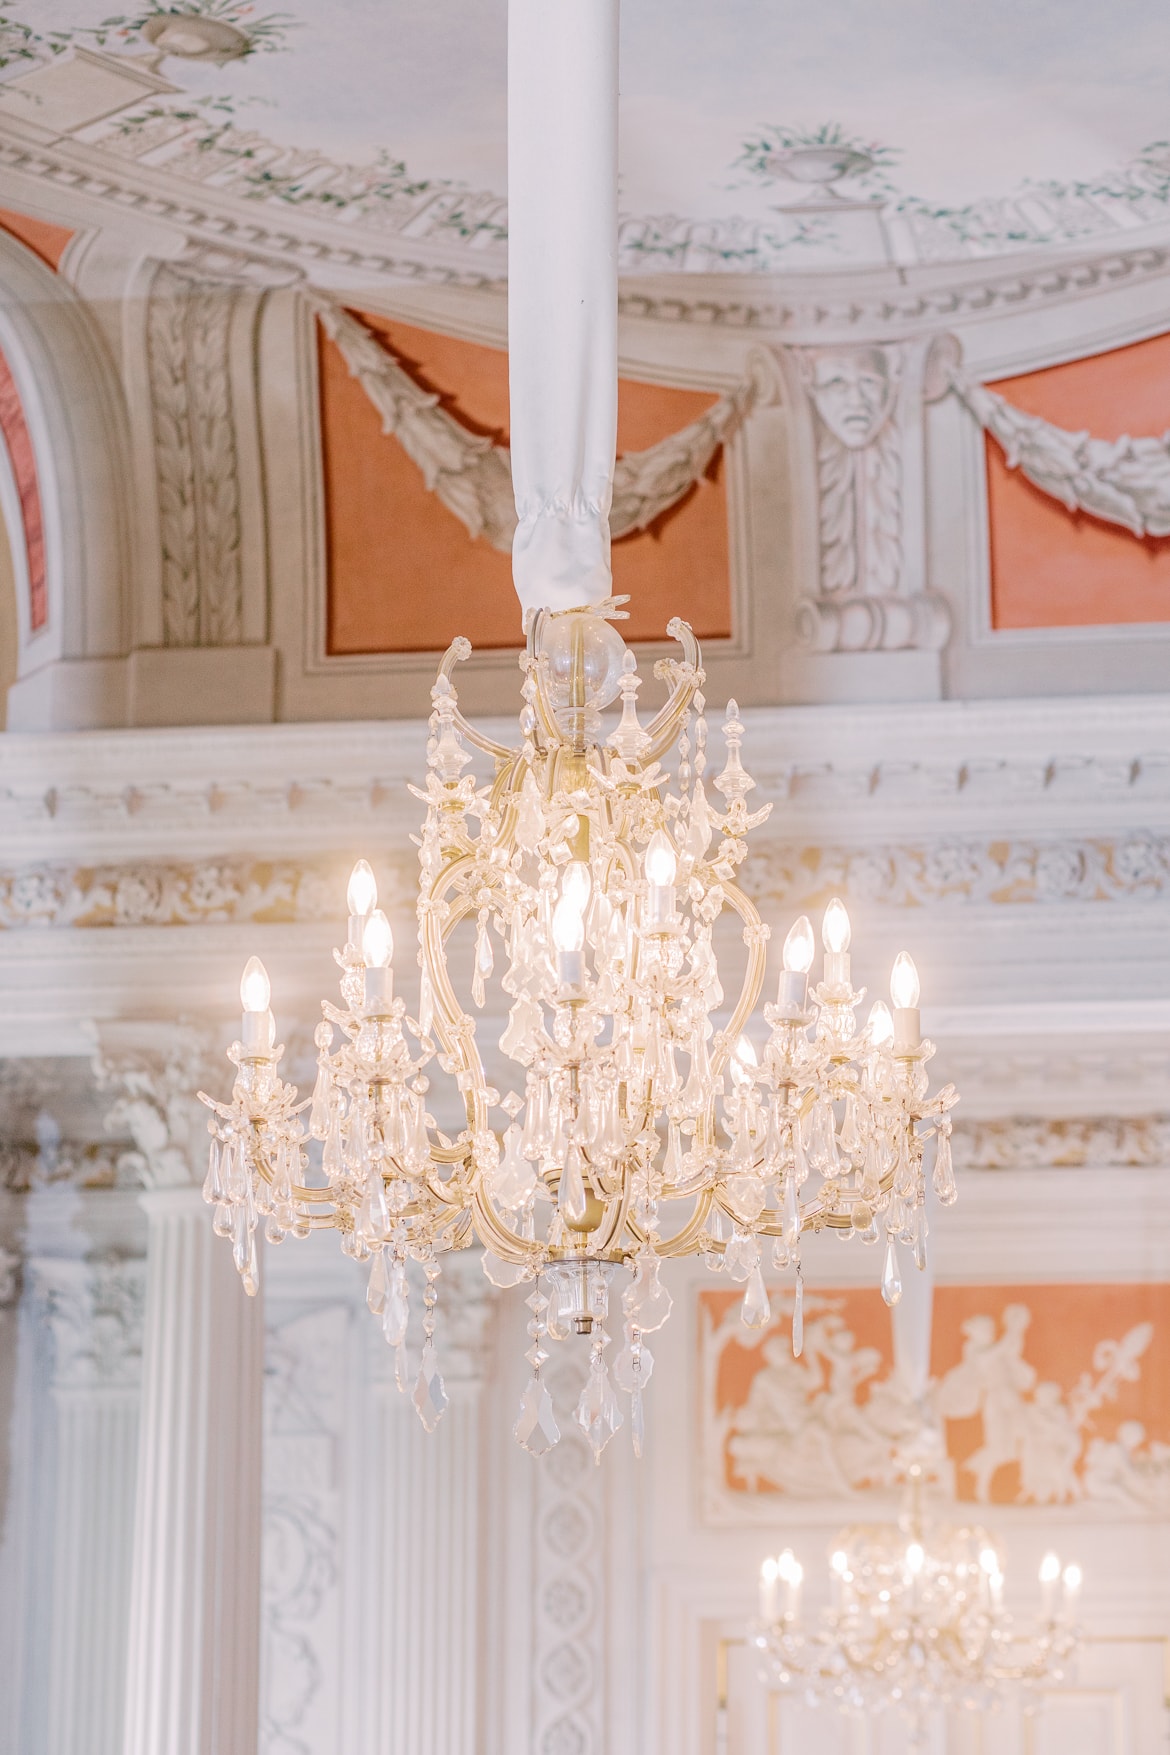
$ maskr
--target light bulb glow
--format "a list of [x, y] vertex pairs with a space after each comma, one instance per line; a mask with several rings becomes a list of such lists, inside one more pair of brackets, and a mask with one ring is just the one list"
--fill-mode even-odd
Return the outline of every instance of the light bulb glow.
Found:
[[776, 1563], [778, 1578], [789, 1584], [798, 1584], [803, 1579], [803, 1569], [795, 1557], [791, 1549], [785, 1549], [780, 1555]]
[[906, 1563], [907, 1569], [911, 1576], [916, 1576], [921, 1573], [925, 1560], [925, 1554], [923, 1546], [919, 1543], [914, 1542], [908, 1545], [906, 1552]]
[[262, 1014], [269, 1009], [271, 994], [271, 985], [266, 969], [258, 957], [252, 956], [247, 962], [240, 982], [240, 995], [243, 1011], [251, 1013]]
[[992, 1548], [988, 1547], [982, 1550], [980, 1554], [980, 1565], [985, 1574], [991, 1577], [997, 1575], [1000, 1570], [997, 1552]]
[[765, 1558], [761, 1565], [761, 1578], [765, 1584], [775, 1583], [779, 1576], [779, 1562], [771, 1556]]
[[918, 1007], [920, 998], [920, 983], [918, 973], [912, 958], [904, 951], [899, 953], [893, 966], [890, 985], [891, 997], [896, 1009], [913, 1009]]
[[848, 1570], [848, 1557], [844, 1550], [837, 1549], [831, 1556], [831, 1568], [839, 1576], [843, 1576]]
[[370, 915], [363, 930], [362, 943], [362, 955], [367, 968], [389, 968], [393, 952], [393, 933], [385, 913], [376, 908]]
[[783, 946], [783, 968], [789, 972], [807, 974], [812, 965], [815, 949], [814, 935], [810, 920], [802, 915], [789, 930]]
[[674, 885], [677, 872], [677, 856], [670, 837], [659, 828], [650, 839], [644, 861], [645, 878], [652, 886], [663, 888]]
[[736, 1044], [734, 1054], [735, 1058], [744, 1068], [751, 1069], [757, 1068], [759, 1064], [757, 1053], [751, 1040], [746, 1034], [741, 1034]]
[[377, 902], [377, 885], [372, 869], [364, 858], [358, 860], [351, 873], [347, 889], [347, 901], [348, 911], [351, 916], [362, 917], [372, 914]]
[[1071, 1563], [1064, 1568], [1063, 1575], [1063, 1583], [1066, 1590], [1071, 1594], [1079, 1590], [1083, 1581], [1083, 1573], [1081, 1567], [1075, 1563]]
[[1039, 1579], [1041, 1584], [1049, 1585], [1055, 1583], [1061, 1575], [1061, 1562], [1055, 1553], [1050, 1552], [1044, 1556], [1039, 1569]]
[[895, 1033], [893, 1019], [889, 1009], [884, 1002], [879, 1000], [875, 1002], [870, 1011], [867, 1028], [873, 1046], [882, 1046], [893, 1041]]
[[822, 925], [822, 940], [825, 950], [834, 954], [844, 953], [849, 949], [851, 938], [851, 926], [846, 908], [839, 898], [834, 897], [827, 906]]
[[564, 896], [558, 903], [553, 913], [552, 932], [555, 949], [562, 954], [582, 951], [584, 944], [584, 921], [582, 913], [571, 897]]
[[561, 882], [562, 899], [573, 904], [579, 913], [584, 914], [588, 905], [592, 889], [592, 878], [589, 867], [583, 860], [573, 860], [565, 867]]

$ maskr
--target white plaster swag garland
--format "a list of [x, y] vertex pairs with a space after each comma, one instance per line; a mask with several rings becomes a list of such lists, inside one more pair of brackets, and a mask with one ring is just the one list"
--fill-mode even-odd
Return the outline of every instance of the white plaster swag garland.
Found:
[[[512, 553], [518, 522], [512, 476], [514, 463], [511, 451], [469, 431], [443, 409], [438, 396], [424, 391], [359, 320], [327, 297], [314, 293], [308, 295], [312, 309], [381, 417], [383, 432], [395, 437], [423, 475], [425, 485], [475, 538], [482, 537], [500, 552]], [[625, 455], [616, 461], [609, 524], [616, 540], [644, 529], [686, 496], [754, 405], [774, 393], [763, 370], [754, 368], [748, 376], [695, 421], [646, 450]]]
[[1002, 448], [1007, 465], [1071, 511], [1082, 511], [1104, 521], [1128, 529], [1136, 538], [1170, 535], [1170, 430], [1157, 437], [1122, 436], [1115, 440], [1096, 439], [1086, 431], [1072, 432], [1017, 408], [989, 387], [971, 379], [956, 360], [948, 369], [949, 382], [971, 414]]

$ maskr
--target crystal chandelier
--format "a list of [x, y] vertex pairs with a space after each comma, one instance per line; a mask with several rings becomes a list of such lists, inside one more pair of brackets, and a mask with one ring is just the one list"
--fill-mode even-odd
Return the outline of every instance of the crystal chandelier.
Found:
[[[267, 974], [254, 958], [243, 975], [243, 1037], [229, 1051], [238, 1071], [229, 1105], [200, 1094], [215, 1114], [205, 1193], [249, 1291], [257, 1289], [256, 1229], [273, 1242], [331, 1225], [348, 1255], [369, 1264], [368, 1301], [397, 1357], [398, 1385], [407, 1390], [408, 1263], [423, 1270], [423, 1347], [412, 1398], [428, 1430], [446, 1405], [434, 1344], [437, 1285], [444, 1253], [479, 1241], [487, 1275], [498, 1287], [527, 1283], [531, 1371], [514, 1434], [538, 1454], [560, 1437], [543, 1370], [550, 1344], [573, 1334], [589, 1337], [589, 1368], [576, 1415], [597, 1456], [624, 1419], [614, 1386], [629, 1394], [633, 1445], [640, 1454], [651, 1335], [671, 1312], [661, 1262], [695, 1254], [744, 1287], [743, 1322], [757, 1330], [772, 1320], [763, 1263], [795, 1272], [794, 1351], [802, 1350], [802, 1236], [828, 1228], [885, 1247], [882, 1292], [890, 1305], [901, 1295], [898, 1245], [926, 1265], [926, 1140], [936, 1135], [933, 1186], [944, 1205], [956, 1198], [949, 1146], [951, 1087], [927, 1097], [931, 1045], [920, 1037], [917, 972], [904, 952], [893, 966], [892, 1011], [880, 1000], [861, 1023], [850, 971], [848, 915], [838, 899], [825, 910], [823, 978], [809, 988], [815, 937], [805, 917], [787, 934], [775, 1002], [764, 1005], [761, 1050], [745, 1032], [762, 992], [769, 930], [737, 881], [750, 833], [769, 813], [746, 802], [755, 784], [741, 763], [744, 728], [733, 701], [723, 722], [724, 764], [711, 778], [700, 650], [685, 623], [670, 624], [682, 656], [658, 666], [670, 697], [645, 726], [639, 719], [637, 666], [614, 626], [616, 603], [530, 618], [517, 748], [488, 739], [461, 716], [451, 672], [471, 648], [457, 640], [433, 685], [420, 856], [418, 1013], [412, 1017], [393, 986], [391, 931], [364, 860], [350, 878], [348, 943], [338, 952], [342, 1006], [324, 1002], [311, 1102], [281, 1080]], [[485, 1070], [475, 1019], [496, 980], [511, 1004], [498, 1046], [509, 1074], [496, 1089]], [[731, 922], [747, 952], [738, 992], [725, 1000], [715, 939]], [[458, 1092], [465, 1125], [445, 1133], [427, 1107], [434, 1069]], [[470, 939], [470, 993], [459, 995], [452, 953], [460, 938]], [[608, 1324], [621, 1323], [623, 1341], [610, 1368]], [[475, 777], [472, 751], [491, 759], [491, 777]], [[321, 1141], [320, 1168], [309, 1171], [308, 1141]], [[607, 735], [601, 711], [617, 700], [621, 709]]]
[[1017, 1688], [1027, 1701], [1041, 1685], [1059, 1682], [1080, 1641], [1076, 1620], [1082, 1577], [1080, 1568], [1048, 1553], [1040, 1566], [1040, 1615], [1023, 1627], [1003, 1607], [1004, 1575], [1000, 1546], [982, 1527], [924, 1523], [921, 1500], [922, 1470], [910, 1468], [905, 1506], [897, 1524], [856, 1524], [838, 1532], [830, 1557], [831, 1606], [806, 1630], [800, 1617], [803, 1569], [790, 1549], [763, 1562], [760, 1575], [759, 1623], [752, 1636], [763, 1657], [762, 1680], [773, 1688], [849, 1712], [877, 1713], [895, 1706], [912, 1722], [916, 1744], [924, 1739], [930, 1713], [937, 1707], [988, 1708]]

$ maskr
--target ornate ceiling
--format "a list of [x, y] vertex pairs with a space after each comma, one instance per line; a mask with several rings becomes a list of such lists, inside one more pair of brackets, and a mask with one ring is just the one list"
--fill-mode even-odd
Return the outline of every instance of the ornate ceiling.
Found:
[[[1157, 0], [1130, 0], [1123, 28], [1093, 0], [954, 8], [917, 0], [842, 0], [833, 10], [776, 6], [760, 0], [626, 0], [623, 31], [624, 268], [823, 268], [857, 263], [994, 254], [1165, 220], [1170, 189], [1161, 57], [1165, 26]], [[343, 164], [380, 167], [388, 187], [451, 180], [472, 192], [504, 194], [506, 0], [436, 5], [417, 0], [292, 0], [280, 11], [259, 0], [172, 0], [173, 9], [199, 18], [185, 27], [150, 0], [110, 20], [111, 0], [4, 0], [0, 7], [0, 78], [17, 77], [74, 45], [136, 55], [167, 51], [160, 68], [181, 94], [161, 103], [196, 101], [213, 135], [226, 125]], [[481, 244], [497, 241], [500, 219], [473, 203]], [[694, 224], [710, 225], [705, 256], [692, 248]]]

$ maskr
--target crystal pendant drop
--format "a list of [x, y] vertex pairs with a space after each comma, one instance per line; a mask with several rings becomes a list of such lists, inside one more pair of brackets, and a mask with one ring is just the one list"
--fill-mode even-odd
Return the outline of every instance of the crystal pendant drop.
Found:
[[534, 1456], [540, 1457], [557, 1444], [561, 1436], [551, 1395], [539, 1375], [534, 1373], [525, 1389], [516, 1421], [513, 1428], [513, 1435], [519, 1445]]
[[660, 1282], [660, 1261], [650, 1251], [644, 1251], [637, 1257], [634, 1278], [623, 1294], [622, 1304], [624, 1313], [629, 1325], [643, 1333], [655, 1332], [666, 1323], [672, 1308], [672, 1296]]
[[536, 1186], [537, 1178], [531, 1162], [523, 1156], [523, 1137], [521, 1128], [513, 1122], [505, 1132], [503, 1153], [500, 1163], [491, 1174], [490, 1187], [492, 1195], [508, 1211], [517, 1212], [531, 1196]]
[[945, 1206], [953, 1205], [957, 1197], [957, 1188], [954, 1175], [949, 1126], [940, 1130], [937, 1138], [936, 1155], [933, 1176], [933, 1186], [940, 1203]]
[[384, 1256], [380, 1249], [373, 1254], [367, 1288], [367, 1306], [372, 1313], [378, 1315], [384, 1312], [386, 1304], [387, 1286]]
[[645, 1429], [644, 1397], [640, 1386], [635, 1388], [631, 1394], [630, 1414], [632, 1447], [635, 1458], [641, 1459], [644, 1451]]
[[396, 1262], [390, 1270], [388, 1291], [385, 1299], [383, 1313], [383, 1330], [386, 1341], [391, 1347], [400, 1347], [405, 1341], [409, 1318], [409, 1290], [404, 1263]]
[[771, 1306], [764, 1282], [761, 1268], [757, 1265], [749, 1277], [743, 1300], [741, 1319], [745, 1327], [751, 1330], [761, 1330], [767, 1328], [771, 1320]]
[[903, 1289], [894, 1241], [890, 1238], [887, 1245], [887, 1250], [881, 1285], [882, 1296], [887, 1305], [892, 1308], [899, 1302]]
[[582, 1154], [575, 1144], [568, 1149], [559, 1192], [559, 1205], [562, 1216], [570, 1226], [580, 1225], [585, 1219], [587, 1211], [587, 1200], [582, 1168]]
[[803, 1277], [798, 1268], [796, 1278], [792, 1322], [792, 1349], [794, 1358], [800, 1358], [803, 1352], [804, 1330], [803, 1291]]
[[825, 1177], [838, 1175], [841, 1167], [835, 1129], [833, 1110], [828, 1102], [820, 1101], [814, 1106], [809, 1127], [808, 1157], [810, 1163]]
[[332, 1088], [332, 1079], [327, 1062], [323, 1060], [319, 1065], [311, 1103], [309, 1126], [309, 1131], [313, 1138], [323, 1139], [328, 1131], [330, 1115], [330, 1100]]
[[758, 1265], [760, 1252], [757, 1240], [750, 1232], [743, 1232], [737, 1228], [725, 1248], [724, 1255], [725, 1271], [733, 1281], [744, 1282]]
[[913, 1257], [917, 1270], [921, 1272], [925, 1271], [927, 1264], [927, 1254], [926, 1243], [928, 1230], [925, 1211], [921, 1208], [916, 1211], [915, 1216], [913, 1246]]
[[801, 1230], [801, 1221], [795, 1185], [796, 1181], [795, 1174], [785, 1177], [782, 1211], [783, 1240], [789, 1250], [794, 1250], [798, 1246]]
[[208, 1172], [203, 1185], [203, 1198], [208, 1205], [215, 1205], [222, 1201], [226, 1192], [220, 1170], [220, 1150], [218, 1142], [213, 1139], [210, 1148]]
[[438, 1368], [436, 1348], [432, 1337], [428, 1337], [423, 1347], [419, 1372], [412, 1399], [424, 1429], [432, 1433], [450, 1403]]
[[632, 1325], [626, 1324], [627, 1344], [615, 1358], [611, 1373], [613, 1382], [618, 1389], [630, 1394], [644, 1389], [652, 1376], [654, 1364], [653, 1355]]
[[599, 1352], [595, 1352], [590, 1367], [589, 1373], [576, 1408], [574, 1417], [589, 1442], [595, 1461], [599, 1463], [604, 1448], [623, 1423], [623, 1416], [604, 1361]]
[[508, 1289], [518, 1284], [527, 1277], [528, 1273], [523, 1264], [503, 1261], [489, 1251], [485, 1250], [481, 1259], [481, 1265], [485, 1276], [491, 1284], [501, 1289]]

